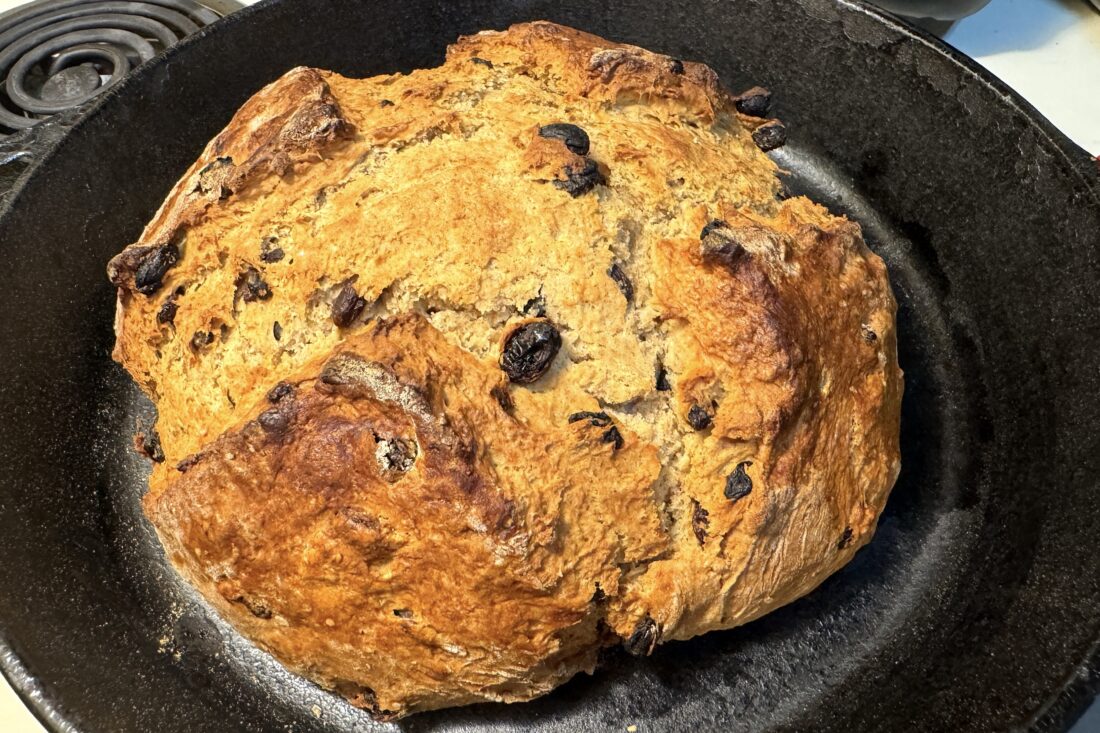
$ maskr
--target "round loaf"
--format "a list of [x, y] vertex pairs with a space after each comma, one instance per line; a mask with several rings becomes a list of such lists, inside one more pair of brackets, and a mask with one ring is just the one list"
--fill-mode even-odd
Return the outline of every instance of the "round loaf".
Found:
[[310, 68], [295, 68], [251, 98], [182, 178], [140, 238], [112, 261], [108, 273], [119, 289], [116, 355], [157, 406], [160, 447], [144, 505], [173, 563], [234, 626], [294, 670], [384, 717], [481, 700], [527, 700], [594, 666], [598, 648], [615, 642], [642, 656], [662, 642], [743, 624], [810, 591], [868, 542], [899, 469], [901, 374], [896, 360], [895, 307], [883, 262], [864, 245], [857, 225], [801, 197], [783, 198], [775, 164], [761, 151], [782, 142], [782, 126], [765, 118], [767, 92], [727, 93], [709, 68], [540, 21], [459, 39], [440, 68], [358, 80]]

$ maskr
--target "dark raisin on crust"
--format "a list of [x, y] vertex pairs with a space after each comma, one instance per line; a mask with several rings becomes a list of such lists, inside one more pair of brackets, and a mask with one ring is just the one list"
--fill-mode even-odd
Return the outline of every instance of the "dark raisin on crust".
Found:
[[669, 66], [669, 70], [674, 74], [681, 75], [685, 73], [685, 69], [682, 60], [674, 58], [670, 60]]
[[386, 99], [382, 99], [378, 105], [383, 108], [388, 107], [394, 106], [394, 102], [390, 100]]
[[161, 463], [165, 461], [165, 456], [160, 441], [159, 435], [155, 429], [151, 428], [146, 428], [137, 433], [134, 437], [134, 445], [137, 450], [151, 460], [157, 463]]
[[334, 299], [332, 305], [332, 319], [335, 325], [341, 328], [346, 328], [353, 324], [362, 313], [366, 305], [366, 300], [360, 296], [350, 282], [345, 282]]
[[192, 351], [197, 352], [210, 345], [215, 339], [213, 332], [200, 330], [194, 333], [190, 341], [190, 347]]
[[280, 434], [286, 431], [290, 424], [290, 416], [284, 411], [278, 407], [271, 407], [260, 414], [257, 419], [258, 423], [265, 432], [271, 434]]
[[694, 430], [698, 431], [707, 429], [712, 424], [712, 415], [704, 408], [697, 404], [693, 404], [687, 414], [687, 420], [689, 424]]
[[751, 460], [738, 463], [734, 471], [730, 473], [726, 480], [724, 492], [725, 497], [729, 500], [735, 502], [743, 498], [751, 493], [753, 486], [752, 480], [746, 472], [746, 468], [752, 465]]
[[692, 529], [700, 545], [704, 545], [706, 539], [709, 526], [709, 512], [701, 506], [699, 502], [693, 499], [692, 504], [693, 508], [691, 520]]
[[274, 404], [291, 395], [295, 392], [294, 386], [289, 383], [284, 381], [279, 381], [266, 395], [266, 399], [270, 402]]
[[853, 529], [849, 526], [845, 528], [845, 529], [838, 543], [838, 550], [846, 549], [851, 544], [853, 537]]
[[513, 329], [505, 339], [501, 353], [499, 364], [512, 383], [529, 384], [535, 382], [548, 370], [562, 343], [560, 334], [555, 326], [547, 320], [539, 319], [522, 324]]
[[625, 650], [632, 655], [641, 657], [650, 655], [658, 642], [660, 633], [657, 623], [647, 614], [644, 618], [639, 621], [631, 635], [624, 643]]
[[612, 425], [612, 421], [609, 415], [603, 412], [582, 411], [569, 415], [567, 420], [570, 424], [587, 419], [592, 427], [607, 427]]
[[606, 274], [614, 281], [628, 303], [633, 302], [634, 294], [633, 285], [619, 263], [612, 263]]
[[539, 128], [538, 135], [544, 138], [561, 140], [570, 151], [577, 155], [584, 156], [588, 154], [590, 149], [590, 140], [585, 130], [577, 125], [566, 123], [552, 123]]
[[762, 118], [767, 115], [771, 101], [771, 92], [765, 88], [757, 86], [742, 93], [734, 98], [735, 107], [738, 112], [747, 116]]
[[274, 321], [272, 330], [274, 339], [277, 341], [281, 340], [283, 330], [281, 325], [278, 321]]
[[491, 395], [505, 412], [510, 414], [514, 409], [514, 403], [506, 385], [501, 384], [493, 387], [490, 391]]
[[765, 152], [776, 149], [786, 144], [787, 140], [787, 132], [785, 126], [779, 120], [771, 120], [756, 128], [752, 133], [752, 137], [758, 148]]
[[486, 59], [477, 56], [469, 58], [472, 63], [484, 66], [490, 69], [495, 68], [492, 62]]
[[556, 180], [552, 182], [555, 187], [568, 193], [572, 197], [576, 198], [591, 190], [598, 184], [604, 183], [604, 179], [596, 162], [587, 157], [580, 166], [570, 163], [563, 168], [564, 180]]
[[376, 436], [376, 450], [375, 455], [379, 468], [383, 475], [395, 479], [396, 475], [405, 473], [412, 469], [418, 452], [417, 445], [414, 441], [397, 437], [389, 438], [383, 438]]
[[178, 246], [172, 242], [150, 250], [143, 255], [134, 273], [134, 280], [135, 288], [138, 292], [148, 296], [156, 292], [162, 285], [163, 278], [169, 269], [179, 262], [180, 252]]
[[704, 260], [715, 262], [719, 262], [728, 266], [733, 266], [748, 254], [744, 248], [737, 240], [736, 233], [724, 220], [714, 219], [704, 226], [700, 233], [701, 249]]
[[274, 236], [268, 236], [263, 239], [261, 243], [260, 260], [266, 263], [274, 263], [280, 261], [285, 257], [285, 253], [283, 249], [277, 246], [278, 241], [278, 237]]
[[238, 275], [235, 281], [235, 300], [239, 299], [245, 302], [264, 301], [269, 300], [272, 296], [272, 292], [269, 286], [263, 279], [259, 271], [252, 267], [248, 267]]
[[607, 600], [606, 594], [600, 586], [599, 583], [596, 583], [594, 593], [590, 599], [590, 603], [600, 604]]
[[612, 426], [604, 432], [601, 438], [601, 443], [613, 443], [613, 450], [618, 450], [622, 448], [624, 444], [624, 440], [617, 427]]
[[182, 473], [187, 471], [202, 460], [206, 455], [200, 452], [189, 455], [186, 457], [177, 464], [176, 469]]
[[861, 324], [861, 333], [864, 340], [868, 343], [875, 343], [878, 337], [875, 331], [867, 324]]
[[667, 371], [664, 365], [658, 362], [655, 373], [655, 389], [658, 391], [671, 391], [671, 386], [668, 380]]

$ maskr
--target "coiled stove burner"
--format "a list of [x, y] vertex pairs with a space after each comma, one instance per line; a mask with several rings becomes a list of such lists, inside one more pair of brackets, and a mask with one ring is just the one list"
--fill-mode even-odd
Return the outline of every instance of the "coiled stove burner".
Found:
[[5, 79], [0, 95], [0, 133], [30, 127], [49, 116], [85, 102], [119, 81], [129, 70], [185, 36], [218, 19], [217, 13], [193, 0], [39, 0], [0, 15], [0, 79]]

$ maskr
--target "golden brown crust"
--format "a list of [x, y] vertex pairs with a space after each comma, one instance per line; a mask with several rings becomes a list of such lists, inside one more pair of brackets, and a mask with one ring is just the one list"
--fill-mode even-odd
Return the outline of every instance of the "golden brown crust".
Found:
[[[295, 69], [251, 99], [181, 180], [139, 240], [111, 262], [110, 277], [120, 287], [115, 356], [156, 401], [165, 462], [155, 465], [145, 506], [173, 560], [233, 624], [292, 668], [386, 717], [478, 700], [525, 700], [592, 666], [599, 645], [621, 641], [638, 654], [658, 643], [744, 623], [811, 590], [868, 541], [897, 472], [901, 374], [896, 362], [893, 303], [883, 262], [864, 246], [857, 226], [802, 198], [780, 201], [775, 167], [750, 134], [766, 120], [742, 114], [710, 69], [543, 22], [460, 39], [441, 68], [356, 81], [313, 69]], [[529, 384], [507, 383], [498, 362], [508, 333], [535, 321], [554, 324], [562, 343], [545, 373]], [[542, 126], [563, 121], [583, 127], [591, 146], [542, 133]], [[295, 384], [294, 394], [271, 404], [265, 395], [283, 380]]]

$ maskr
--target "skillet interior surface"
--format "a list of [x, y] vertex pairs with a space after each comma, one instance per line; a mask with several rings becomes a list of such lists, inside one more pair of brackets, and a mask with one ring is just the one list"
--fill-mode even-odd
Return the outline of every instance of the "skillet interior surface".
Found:
[[[357, 0], [272, 0], [219, 22], [139, 70], [46, 152], [0, 214], [0, 519], [0, 665], [39, 716], [56, 730], [166, 731], [505, 730], [758, 730], [1058, 730], [1075, 717], [1097, 686], [1096, 642], [1100, 635], [1100, 554], [1093, 550], [1100, 513], [1100, 319], [1095, 298], [1100, 282], [1100, 178], [1091, 162], [1022, 101], [946, 49], [864, 7], [825, 0], [703, 0], [679, 6], [635, 0], [362, 3]], [[712, 66], [733, 90], [759, 83], [772, 89], [792, 142], [776, 154], [794, 191], [806, 192], [863, 224], [868, 243], [888, 261], [899, 302], [900, 360], [906, 372], [902, 474], [872, 544], [813, 594], [746, 627], [661, 647], [646, 661], [609, 653], [604, 668], [528, 705], [488, 705], [424, 714], [388, 727], [291, 675], [220, 622], [170, 571], [138, 506], [147, 471], [130, 446], [135, 420], [152, 409], [110, 356], [114, 297], [103, 271], [107, 259], [136, 237], [178, 176], [249, 95], [290, 67], [304, 63], [358, 76], [436, 65], [457, 35], [541, 17]]]

